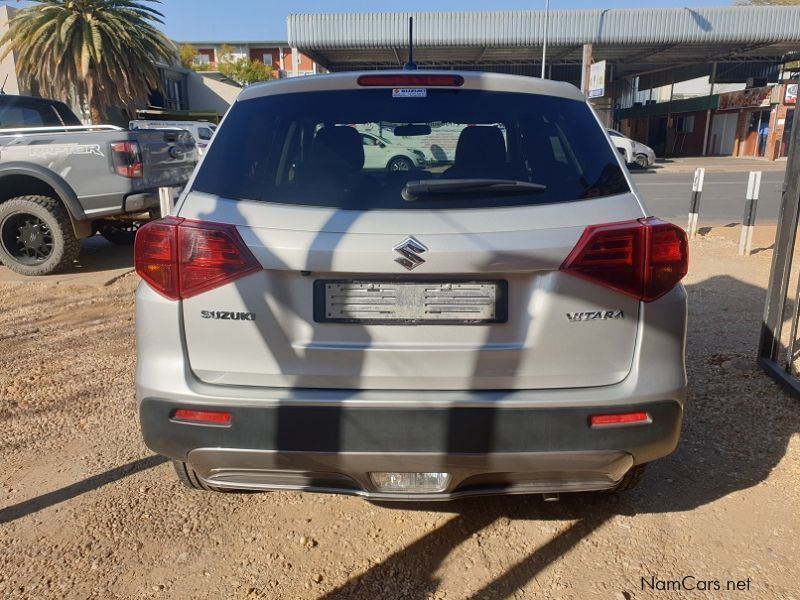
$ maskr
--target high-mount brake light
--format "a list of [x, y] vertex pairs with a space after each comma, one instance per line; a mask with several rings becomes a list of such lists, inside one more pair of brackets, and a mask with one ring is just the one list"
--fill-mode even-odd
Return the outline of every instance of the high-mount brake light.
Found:
[[361, 75], [357, 80], [358, 85], [365, 87], [392, 87], [397, 88], [420, 87], [458, 87], [462, 86], [464, 82], [464, 78], [459, 75], [427, 74], [414, 73], [416, 74], [399, 74], [383, 75], [377, 74]]
[[655, 300], [667, 293], [686, 275], [688, 268], [688, 244], [686, 234], [680, 227], [654, 218], [588, 226], [573, 250], [561, 266], [561, 270], [616, 290], [646, 302]]
[[134, 258], [136, 273], [160, 294], [172, 300], [185, 299], [232, 282], [242, 277], [261, 270], [261, 266], [244, 243], [234, 225], [188, 220], [171, 216], [148, 223], [138, 230], [135, 242]]

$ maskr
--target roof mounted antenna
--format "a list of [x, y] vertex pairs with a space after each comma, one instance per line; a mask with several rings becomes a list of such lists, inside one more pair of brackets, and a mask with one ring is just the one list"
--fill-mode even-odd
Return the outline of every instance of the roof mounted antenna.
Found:
[[413, 17], [409, 17], [409, 47], [408, 58], [407, 62], [403, 65], [403, 70], [417, 70], [417, 64], [413, 60]]
[[3, 82], [2, 86], [0, 86], [0, 95], [5, 95], [5, 93], [4, 89], [9, 77], [9, 74], [6, 74], [6, 76]]

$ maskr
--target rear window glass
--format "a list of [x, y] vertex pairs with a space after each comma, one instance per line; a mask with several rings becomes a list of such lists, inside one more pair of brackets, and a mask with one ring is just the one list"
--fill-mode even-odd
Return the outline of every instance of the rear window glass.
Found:
[[200, 140], [206, 141], [211, 139], [212, 135], [212, 130], [207, 127], [200, 127], [197, 129], [198, 135]]
[[[473, 208], [559, 202], [614, 195], [630, 190], [604, 132], [583, 102], [541, 95], [463, 90], [428, 89], [425, 97], [395, 97], [391, 89], [368, 89], [268, 96], [235, 103], [217, 133], [194, 183], [193, 190], [229, 198], [357, 210], [376, 209]], [[435, 194], [404, 201], [404, 188], [418, 182], [457, 181], [475, 178], [524, 182], [538, 185], [499, 194], [489, 187], [464, 193]]]
[[61, 118], [55, 108], [51, 105], [44, 103], [24, 101], [14, 101], [7, 104], [0, 103], [0, 128], [22, 128], [37, 127], [62, 126]]

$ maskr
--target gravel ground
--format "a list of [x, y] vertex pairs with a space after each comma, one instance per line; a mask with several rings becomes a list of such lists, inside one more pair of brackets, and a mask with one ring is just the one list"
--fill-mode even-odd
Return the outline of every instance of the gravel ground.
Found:
[[[653, 465], [638, 489], [618, 497], [586, 494], [563, 497], [560, 503], [544, 503], [537, 497], [482, 498], [435, 505], [386, 507], [353, 498], [295, 493], [215, 494], [187, 491], [178, 484], [169, 465], [146, 450], [139, 436], [134, 395], [133, 274], [102, 287], [38, 283], [0, 283], [0, 457], [0, 598], [533, 598], [799, 598], [797, 557], [800, 553], [800, 435], [800, 402], [789, 398], [755, 366], [754, 357], [771, 253], [764, 250], [747, 259], [737, 257], [734, 231], [715, 228], [692, 244], [692, 267], [688, 280], [691, 318], [688, 353], [691, 391], [681, 446], [673, 455]], [[750, 589], [733, 593], [642, 590], [642, 578], [663, 582], [688, 576], [702, 588], [702, 580], [741, 580]], [[767, 246], [769, 230], [756, 236], [756, 248]]]

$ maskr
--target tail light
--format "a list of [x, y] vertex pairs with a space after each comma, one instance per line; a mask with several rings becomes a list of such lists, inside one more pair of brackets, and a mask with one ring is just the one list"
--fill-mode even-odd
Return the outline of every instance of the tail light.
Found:
[[138, 230], [135, 242], [134, 260], [137, 274], [160, 294], [172, 300], [185, 299], [224, 285], [254, 272], [261, 270], [261, 266], [244, 243], [236, 228], [232, 225], [188, 220], [171, 216], [148, 223]]
[[686, 275], [688, 268], [688, 246], [686, 234], [680, 227], [654, 218], [636, 220], [587, 227], [576, 246], [561, 266], [561, 270], [608, 287], [646, 302], [654, 301], [669, 291]]
[[111, 143], [111, 149], [112, 163], [115, 171], [118, 175], [129, 178], [141, 178], [143, 174], [142, 162], [140, 148], [138, 142], [134, 141], [124, 141]]

